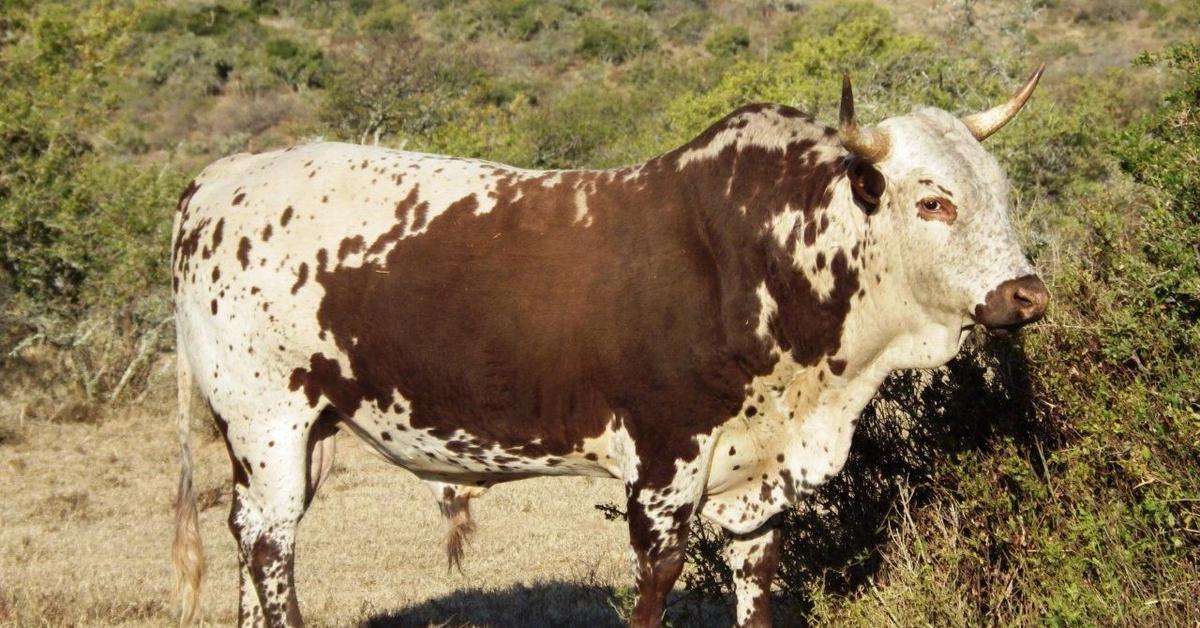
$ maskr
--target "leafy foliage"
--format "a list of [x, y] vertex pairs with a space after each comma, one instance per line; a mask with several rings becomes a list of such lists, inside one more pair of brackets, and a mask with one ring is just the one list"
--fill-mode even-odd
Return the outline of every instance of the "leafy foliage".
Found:
[[127, 12], [98, 7], [79, 15], [55, 6], [34, 15], [28, 22], [28, 36], [0, 50], [0, 64], [10, 69], [0, 77], [0, 195], [0, 265], [12, 290], [38, 300], [57, 299], [61, 304], [86, 306], [100, 300], [121, 299], [165, 283], [164, 260], [172, 197], [177, 193], [178, 177], [123, 165], [107, 158], [107, 118], [120, 104], [121, 78], [114, 70], [130, 52], [126, 32], [133, 20]]
[[619, 64], [657, 47], [657, 39], [650, 27], [644, 21], [635, 19], [618, 22], [596, 17], [589, 17], [580, 21], [578, 25], [579, 42], [575, 51], [584, 57]]

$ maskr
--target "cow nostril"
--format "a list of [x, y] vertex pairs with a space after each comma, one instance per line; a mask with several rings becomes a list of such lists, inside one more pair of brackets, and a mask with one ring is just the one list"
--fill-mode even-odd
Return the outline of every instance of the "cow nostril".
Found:
[[1033, 307], [1036, 303], [1036, 298], [1034, 295], [1023, 288], [1019, 288], [1013, 292], [1013, 298], [1017, 305], [1022, 308]]

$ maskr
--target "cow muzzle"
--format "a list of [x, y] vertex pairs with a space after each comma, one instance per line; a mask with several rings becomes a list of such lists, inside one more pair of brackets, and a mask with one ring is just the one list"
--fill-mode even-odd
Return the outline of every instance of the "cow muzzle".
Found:
[[1049, 292], [1040, 278], [1034, 275], [1028, 275], [1004, 282], [987, 294], [984, 303], [976, 306], [972, 317], [975, 322], [984, 326], [992, 333], [1004, 335], [1014, 332], [1026, 325], [1041, 319], [1045, 312], [1050, 298]]

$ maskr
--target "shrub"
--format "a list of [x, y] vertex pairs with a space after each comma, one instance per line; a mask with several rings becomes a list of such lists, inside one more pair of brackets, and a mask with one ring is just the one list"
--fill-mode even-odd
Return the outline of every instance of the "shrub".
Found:
[[713, 21], [712, 13], [704, 10], [697, 9], [684, 12], [670, 22], [665, 30], [665, 34], [672, 42], [688, 45], [694, 44], [701, 41], [705, 32]]
[[636, 56], [653, 49], [657, 46], [657, 41], [653, 32], [644, 21], [636, 20], [618, 22], [596, 17], [587, 17], [580, 21], [578, 27], [578, 41], [576, 52], [585, 57], [616, 64], [622, 63]]
[[600, 167], [615, 165], [604, 159], [603, 151], [618, 143], [636, 123], [640, 111], [628, 95], [610, 88], [595, 86], [586, 83], [564, 94], [520, 121], [516, 130], [526, 137], [532, 147], [531, 166], [539, 168]]
[[184, 28], [193, 35], [200, 36], [215, 36], [225, 34], [234, 28], [240, 22], [254, 19], [253, 14], [248, 10], [239, 6], [230, 6], [223, 3], [195, 7], [186, 13], [183, 18]]
[[388, 4], [382, 4], [371, 8], [364, 16], [362, 22], [363, 28], [369, 32], [386, 33], [392, 36], [406, 36], [412, 28], [412, 12], [407, 6], [399, 4], [392, 5]]
[[363, 142], [390, 138], [413, 143], [410, 148], [428, 148], [430, 139], [442, 126], [464, 114], [480, 100], [496, 96], [486, 73], [470, 58], [442, 54], [432, 51], [419, 38], [397, 39], [381, 37], [367, 41], [356, 51], [334, 59], [335, 68], [322, 105], [322, 119], [340, 135]]
[[558, 0], [551, 2], [536, 0], [484, 0], [476, 2], [449, 1], [436, 15], [435, 19], [443, 38], [451, 40], [475, 40], [486, 34], [495, 34], [508, 39], [527, 42], [543, 32], [557, 29], [574, 16], [581, 14], [586, 9], [582, 4], [573, 0]]
[[727, 25], [718, 28], [705, 40], [705, 49], [710, 53], [716, 56], [730, 56], [738, 54], [747, 49], [750, 44], [750, 37], [748, 32], [743, 26]]
[[[105, 129], [123, 91], [115, 68], [130, 49], [124, 34], [133, 18], [115, 10], [95, 9], [75, 17], [50, 6], [33, 20], [33, 36], [12, 47], [0, 48], [1, 62], [14, 70], [0, 79], [0, 213], [0, 265], [15, 291], [37, 301], [85, 305], [104, 295], [123, 298], [164, 279], [161, 261], [165, 258], [169, 214], [179, 177], [107, 162], [93, 140]], [[19, 80], [22, 90], [12, 87]]]
[[275, 37], [268, 40], [265, 46], [271, 72], [294, 89], [321, 87], [324, 67], [324, 60], [322, 52], [314, 46], [300, 43], [286, 37]]

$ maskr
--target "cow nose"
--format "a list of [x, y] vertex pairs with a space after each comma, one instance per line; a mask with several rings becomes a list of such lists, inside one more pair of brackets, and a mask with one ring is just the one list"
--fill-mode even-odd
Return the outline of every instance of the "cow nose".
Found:
[[984, 303], [976, 306], [974, 317], [975, 321], [991, 330], [1002, 330], [1013, 331], [1025, 325], [1039, 320], [1045, 313], [1050, 297], [1048, 290], [1040, 278], [1033, 274], [1015, 279], [1005, 281], [987, 295]]

